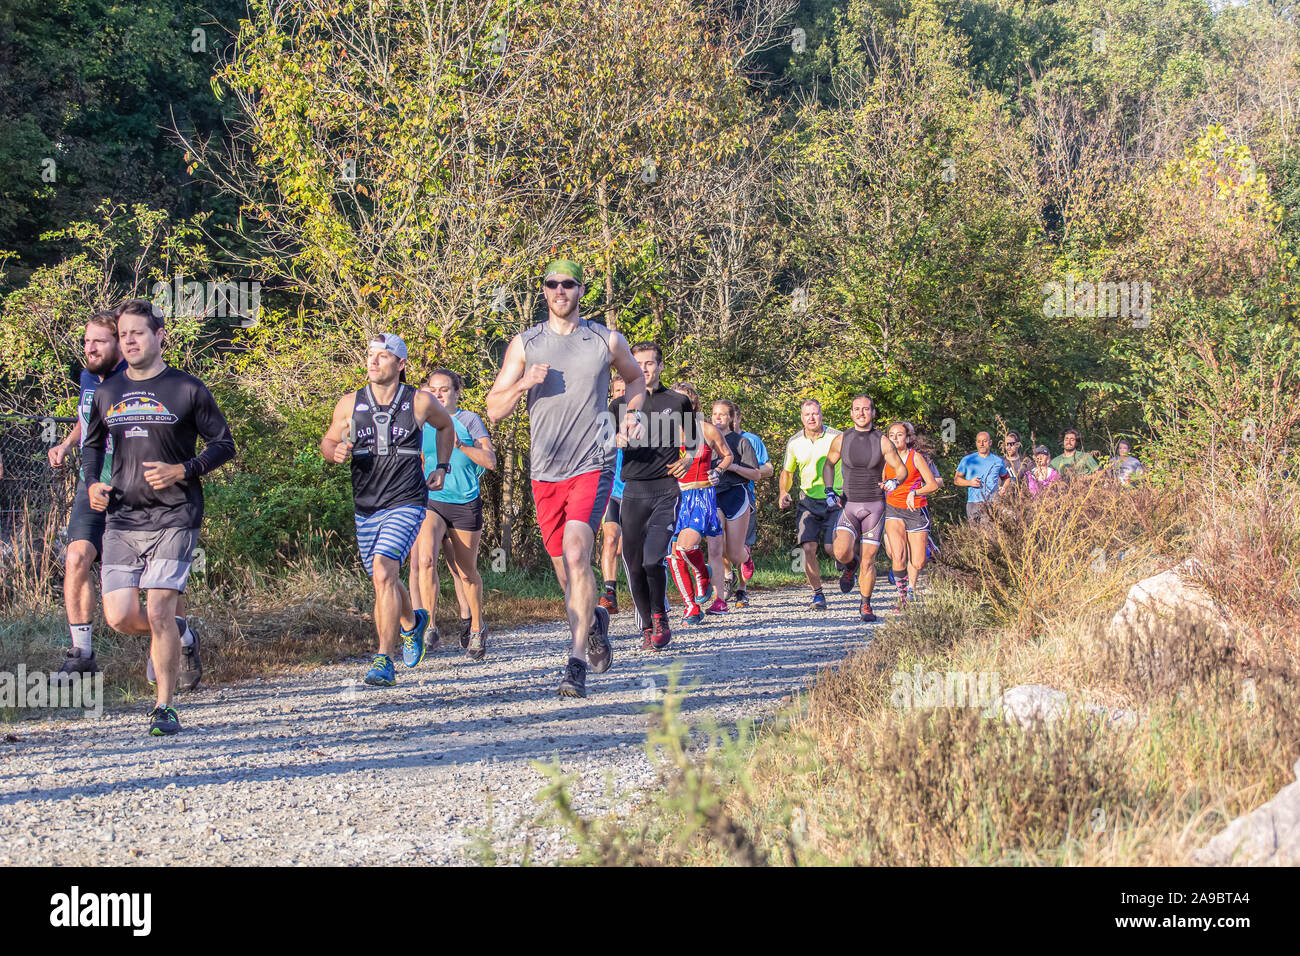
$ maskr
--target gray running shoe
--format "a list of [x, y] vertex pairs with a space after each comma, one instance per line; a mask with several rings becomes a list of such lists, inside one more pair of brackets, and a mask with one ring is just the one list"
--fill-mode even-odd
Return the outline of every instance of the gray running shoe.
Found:
[[485, 630], [471, 630], [466, 648], [466, 652], [470, 659], [476, 661], [481, 661], [484, 657], [486, 652], [485, 641]]
[[609, 670], [612, 664], [612, 647], [608, 637], [610, 618], [609, 611], [602, 607], [596, 606], [594, 614], [594, 622], [588, 633], [588, 662], [593, 673], [602, 674]]

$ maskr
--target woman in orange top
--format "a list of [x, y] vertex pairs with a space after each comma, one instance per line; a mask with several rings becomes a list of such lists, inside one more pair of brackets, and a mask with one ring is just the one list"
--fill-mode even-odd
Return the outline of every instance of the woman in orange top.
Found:
[[926, 561], [930, 519], [926, 496], [940, 489], [923, 444], [919, 448], [913, 425], [900, 421], [889, 428], [887, 435], [907, 467], [907, 475], [901, 482], [887, 481], [882, 484], [886, 491], [885, 533], [898, 593], [898, 607], [900, 611], [914, 591], [919, 573]]

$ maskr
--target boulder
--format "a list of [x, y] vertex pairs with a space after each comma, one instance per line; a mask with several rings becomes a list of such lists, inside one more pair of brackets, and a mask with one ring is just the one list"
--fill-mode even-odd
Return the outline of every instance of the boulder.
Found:
[[1226, 632], [1230, 626], [1228, 616], [1193, 579], [1200, 566], [1193, 558], [1182, 564], [1134, 584], [1129, 590], [1125, 604], [1115, 615], [1108, 629], [1108, 637], [1122, 636], [1132, 632], [1145, 636], [1163, 621], [1174, 619], [1191, 624], [1203, 622]]
[[1271, 800], [1254, 810], [1230, 822], [1227, 827], [1191, 856], [1194, 862], [1210, 866], [1237, 865], [1263, 865], [1300, 866], [1300, 760], [1293, 766], [1298, 780], [1283, 787]]
[[1030, 729], [1038, 723], [1049, 724], [1056, 722], [1068, 713], [1068, 696], [1063, 692], [1039, 683], [1012, 687], [1000, 696], [994, 708], [1009, 723], [1016, 723], [1025, 729]]

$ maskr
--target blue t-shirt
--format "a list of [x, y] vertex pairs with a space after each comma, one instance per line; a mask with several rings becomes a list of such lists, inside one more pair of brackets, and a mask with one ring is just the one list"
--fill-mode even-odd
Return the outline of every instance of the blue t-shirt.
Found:
[[[760, 468], [771, 460], [768, 451], [760, 438], [755, 434], [742, 431], [741, 436], [749, 441], [754, 450], [757, 464]], [[746, 486], [752, 502], [756, 496], [755, 483], [751, 480]]]
[[[452, 453], [449, 470], [445, 477], [442, 489], [429, 492], [429, 499], [449, 503], [466, 504], [480, 496], [479, 479], [486, 469], [472, 461], [457, 447]], [[474, 445], [478, 439], [488, 437], [488, 432], [478, 415], [464, 409], [459, 409], [451, 416], [458, 439], [466, 445]], [[425, 477], [429, 476], [438, 463], [437, 442], [437, 429], [427, 424], [423, 427], [422, 442]]]
[[[83, 368], [80, 375], [80, 390], [77, 415], [81, 425], [81, 436], [80, 447], [84, 447], [85, 440], [94, 393], [102, 382], [99, 376]], [[104, 464], [98, 481], [106, 484], [110, 482], [113, 449], [111, 435], [106, 442]], [[105, 378], [106, 379], [122, 372], [128, 365], [123, 359]], [[80, 473], [82, 480], [86, 480], [83, 464]]]
[[625, 484], [621, 476], [621, 472], [623, 460], [623, 448], [618, 448], [616, 457], [616, 461], [613, 479], [613, 485], [611, 493], [611, 498], [622, 500]]
[[981, 487], [967, 487], [967, 503], [977, 503], [992, 499], [1000, 486], [1000, 477], [1010, 475], [1003, 458], [991, 452], [986, 456], [982, 456], [978, 453], [971, 453], [965, 456], [958, 465], [957, 474], [969, 479], [980, 479]]

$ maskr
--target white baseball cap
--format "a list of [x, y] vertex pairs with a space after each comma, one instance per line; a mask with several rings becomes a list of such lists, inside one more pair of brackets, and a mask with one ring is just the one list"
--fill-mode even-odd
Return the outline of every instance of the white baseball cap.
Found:
[[369, 351], [380, 350], [386, 350], [391, 352], [399, 358], [408, 359], [408, 350], [403, 340], [394, 333], [378, 333], [372, 339], [369, 346]]

